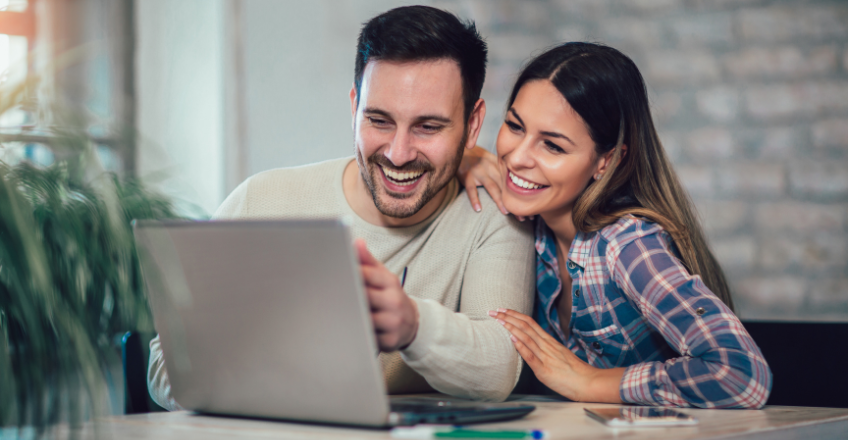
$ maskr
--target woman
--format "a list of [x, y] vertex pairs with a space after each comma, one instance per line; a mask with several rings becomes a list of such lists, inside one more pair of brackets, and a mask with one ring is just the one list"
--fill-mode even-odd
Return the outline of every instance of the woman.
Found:
[[652, 122], [644, 82], [635, 64], [618, 50], [596, 44], [568, 43], [550, 50], [531, 61], [520, 74], [509, 99], [508, 110], [497, 139], [497, 173], [480, 149], [465, 158], [462, 176], [476, 205], [476, 183], [489, 183], [487, 176], [498, 176], [504, 208], [520, 218], [535, 216], [537, 263], [537, 297], [534, 318], [504, 308], [489, 313], [510, 332], [515, 347], [543, 384], [571, 400], [582, 401], [719, 408], [762, 408], [771, 388], [771, 373], [759, 349], [732, 311], [731, 295], [721, 269], [710, 252], [690, 202], [665, 155]]

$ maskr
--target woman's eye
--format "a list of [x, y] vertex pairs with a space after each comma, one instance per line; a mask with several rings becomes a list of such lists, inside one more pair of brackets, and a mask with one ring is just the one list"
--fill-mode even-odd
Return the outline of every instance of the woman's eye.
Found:
[[511, 121], [507, 120], [506, 119], [505, 123], [511, 131], [518, 132], [522, 130], [521, 126]]
[[546, 140], [544, 142], [547, 148], [551, 151], [555, 153], [565, 153], [565, 151], [561, 148], [552, 142]]

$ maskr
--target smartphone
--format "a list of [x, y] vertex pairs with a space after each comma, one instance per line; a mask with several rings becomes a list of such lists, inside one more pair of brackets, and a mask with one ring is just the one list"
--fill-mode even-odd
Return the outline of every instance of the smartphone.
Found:
[[681, 426], [692, 426], [698, 423], [697, 419], [673, 409], [652, 407], [636, 406], [631, 407], [607, 408], [584, 408], [587, 415], [609, 427], [658, 427]]

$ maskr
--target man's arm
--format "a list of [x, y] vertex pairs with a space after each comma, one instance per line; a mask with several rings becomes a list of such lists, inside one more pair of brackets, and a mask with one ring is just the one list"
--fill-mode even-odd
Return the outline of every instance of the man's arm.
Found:
[[478, 247], [471, 254], [463, 278], [459, 313], [453, 312], [436, 301], [415, 299], [420, 319], [416, 337], [410, 345], [401, 351], [402, 359], [420, 374], [437, 390], [454, 396], [493, 401], [502, 401], [512, 392], [520, 374], [522, 362], [509, 338], [509, 333], [488, 315], [488, 311], [500, 308], [509, 308], [529, 314], [532, 308], [535, 289], [534, 252], [532, 230], [511, 217], [507, 219], [496, 213], [501, 218], [491, 220], [501, 226], [488, 230], [476, 241]]

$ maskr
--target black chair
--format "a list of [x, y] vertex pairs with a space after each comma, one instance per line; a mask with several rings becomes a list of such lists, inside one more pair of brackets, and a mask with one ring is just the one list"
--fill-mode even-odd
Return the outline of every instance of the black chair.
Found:
[[154, 335], [135, 332], [126, 332], [121, 339], [121, 349], [122, 363], [125, 381], [125, 414], [131, 414], [165, 411], [150, 398], [147, 387], [147, 371], [149, 351], [149, 342]]
[[773, 374], [773, 386], [767, 405], [828, 407], [848, 408], [848, 336], [848, 323], [821, 323], [744, 321], [743, 324], [760, 348]]

